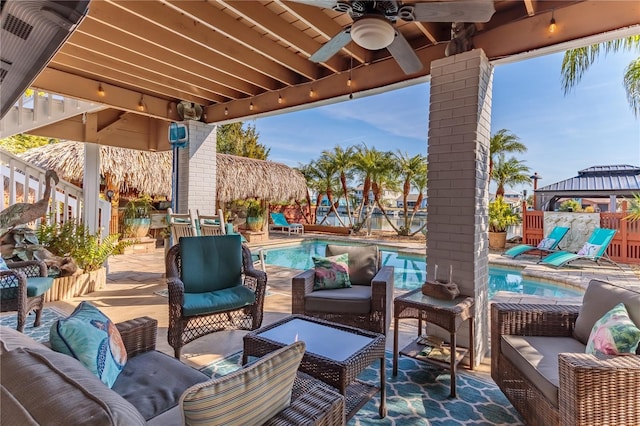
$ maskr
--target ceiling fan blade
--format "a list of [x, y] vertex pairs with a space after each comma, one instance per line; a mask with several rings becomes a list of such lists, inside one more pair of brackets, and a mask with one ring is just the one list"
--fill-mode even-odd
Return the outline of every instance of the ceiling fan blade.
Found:
[[319, 49], [309, 58], [312, 62], [319, 63], [326, 61], [337, 53], [348, 44], [351, 40], [351, 36], [350, 31], [351, 27], [349, 26], [336, 35], [331, 39], [327, 42]]
[[293, 2], [305, 4], [322, 8], [330, 9], [338, 2], [335, 0], [287, 0]]
[[416, 3], [413, 7], [415, 20], [426, 22], [488, 22], [495, 12], [494, 3], [492, 0], [452, 0], [450, 1], [442, 1], [422, 3]]
[[423, 65], [413, 49], [404, 36], [398, 31], [396, 31], [396, 35], [393, 41], [387, 48], [399, 65], [405, 74], [413, 74], [418, 72], [423, 69]]

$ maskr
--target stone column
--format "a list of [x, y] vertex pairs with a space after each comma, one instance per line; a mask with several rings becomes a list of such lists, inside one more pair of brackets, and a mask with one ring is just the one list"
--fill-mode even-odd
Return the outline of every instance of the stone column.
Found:
[[[474, 50], [431, 62], [431, 71], [428, 152], [428, 205], [427, 276], [432, 280], [435, 265], [439, 265], [439, 278], [448, 278], [449, 266], [453, 265], [453, 279], [460, 287], [461, 293], [475, 298], [475, 341], [476, 365], [488, 349], [489, 324], [488, 319], [488, 193], [489, 181], [488, 170], [493, 69], [482, 49]], [[461, 327], [457, 341], [460, 346], [468, 346], [468, 325]]]
[[195, 217], [197, 209], [202, 214], [210, 215], [216, 213], [216, 134], [217, 126], [195, 121], [186, 121], [190, 138], [187, 147], [178, 149], [178, 166], [179, 170], [178, 179], [178, 197], [176, 201], [177, 213], [187, 213], [190, 209]]

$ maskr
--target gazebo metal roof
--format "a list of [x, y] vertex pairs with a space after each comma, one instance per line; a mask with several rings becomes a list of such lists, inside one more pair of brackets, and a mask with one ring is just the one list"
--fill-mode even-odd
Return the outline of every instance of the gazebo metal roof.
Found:
[[597, 192], [620, 195], [630, 195], [631, 193], [640, 191], [640, 167], [629, 165], [607, 165], [605, 166], [594, 166], [578, 171], [578, 176], [554, 183], [537, 189], [536, 193], [564, 193], [561, 195], [568, 195], [565, 193], [574, 193], [578, 192], [582, 195], [587, 193], [596, 195]]

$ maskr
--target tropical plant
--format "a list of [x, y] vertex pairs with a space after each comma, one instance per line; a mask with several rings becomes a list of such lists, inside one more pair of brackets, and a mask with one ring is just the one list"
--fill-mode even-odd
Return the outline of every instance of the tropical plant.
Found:
[[[408, 197], [412, 187], [415, 187], [414, 183], [417, 177], [419, 182], [423, 175], [426, 183], [427, 167], [427, 158], [420, 154], [410, 157], [405, 153], [398, 151], [396, 155], [398, 163], [400, 175], [403, 180], [402, 185], [403, 209], [404, 225], [399, 228], [398, 234], [405, 236], [410, 235], [410, 227], [416, 211], [422, 201], [422, 190], [425, 188], [420, 188], [419, 193], [419, 199], [413, 209], [413, 214], [409, 217], [408, 210]], [[420, 231], [418, 229], [414, 234]]]
[[559, 211], [568, 212], [579, 212], [583, 211], [582, 206], [577, 200], [573, 199], [568, 199], [570, 200], [566, 200], [559, 205], [558, 209]]
[[[322, 192], [321, 188], [322, 184], [318, 178], [313, 166], [313, 162], [309, 164], [299, 164], [296, 169], [302, 173], [305, 178], [307, 186], [306, 200], [309, 208], [307, 221], [311, 224], [316, 224], [317, 213], [322, 197]], [[315, 206], [312, 211], [312, 205], [311, 194], [312, 192], [316, 194]]]
[[337, 164], [329, 158], [325, 156], [321, 156], [319, 159], [311, 163], [311, 173], [319, 183], [321, 193], [326, 195], [330, 208], [325, 217], [321, 220], [320, 224], [324, 223], [328, 218], [329, 212], [333, 211], [335, 214], [341, 226], [345, 226], [336, 208], [337, 203], [334, 198], [334, 194], [338, 189], [337, 185], [338, 179], [337, 179], [339, 171]]
[[530, 169], [524, 163], [524, 162], [513, 157], [506, 159], [503, 152], [497, 159], [490, 178], [497, 183], [496, 197], [502, 197], [505, 192], [505, 187], [512, 187], [518, 184], [530, 183]]
[[489, 221], [489, 232], [506, 232], [508, 226], [519, 224], [521, 220], [520, 215], [514, 211], [511, 205], [505, 202], [502, 196], [497, 196], [494, 201], [489, 203], [489, 211], [488, 215]]
[[[573, 49], [566, 51], [563, 59], [561, 71], [562, 85], [565, 95], [571, 91], [578, 83], [584, 74], [600, 55], [618, 51], [629, 51], [636, 50], [640, 52], [640, 35], [634, 35], [626, 38], [615, 40], [580, 48]], [[623, 80], [628, 102], [632, 110], [636, 116], [640, 116], [640, 56], [631, 62], [625, 70]]]
[[25, 134], [16, 134], [0, 140], [0, 147], [14, 154], [19, 154], [29, 150], [30, 149], [58, 142], [58, 139], [42, 137]]
[[262, 204], [259, 200], [256, 199], [246, 200], [246, 213], [247, 217], [264, 218], [265, 210]]
[[631, 221], [635, 221], [640, 220], [640, 193], [633, 194], [633, 198], [630, 202], [628, 208], [628, 215], [624, 218]]
[[527, 147], [520, 141], [519, 137], [512, 133], [506, 129], [501, 129], [492, 136], [490, 140], [489, 176], [491, 176], [493, 172], [494, 164], [501, 155], [512, 153], [523, 153], [527, 151]]
[[353, 178], [353, 173], [352, 168], [354, 161], [354, 149], [351, 147], [344, 149], [338, 145], [334, 147], [333, 151], [322, 151], [322, 157], [333, 164], [333, 165], [339, 174], [342, 192], [342, 196], [344, 197], [346, 204], [347, 215], [349, 226], [352, 226], [351, 201], [350, 203], [347, 181]]
[[155, 210], [153, 204], [153, 200], [150, 196], [145, 194], [133, 200], [130, 200], [125, 207], [124, 216], [125, 219], [129, 219], [150, 218], [151, 211]]
[[102, 238], [100, 231], [92, 234], [84, 224], [72, 221], [68, 221], [62, 224], [53, 223], [49, 224], [43, 222], [36, 231], [36, 235], [40, 244], [57, 256], [73, 258], [77, 265], [86, 272], [99, 270], [110, 255], [122, 253], [125, 248], [135, 243], [135, 241], [119, 240], [120, 234], [112, 234]]

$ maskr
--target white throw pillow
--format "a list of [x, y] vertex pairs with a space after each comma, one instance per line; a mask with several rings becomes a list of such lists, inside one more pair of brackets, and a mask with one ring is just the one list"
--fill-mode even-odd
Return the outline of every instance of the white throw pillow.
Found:
[[549, 249], [553, 246], [556, 241], [555, 239], [551, 238], [543, 238], [537, 246], [538, 249]]
[[600, 248], [602, 246], [598, 245], [589, 243], [585, 243], [578, 253], [577, 252], [578, 255], [587, 256], [595, 256]]

